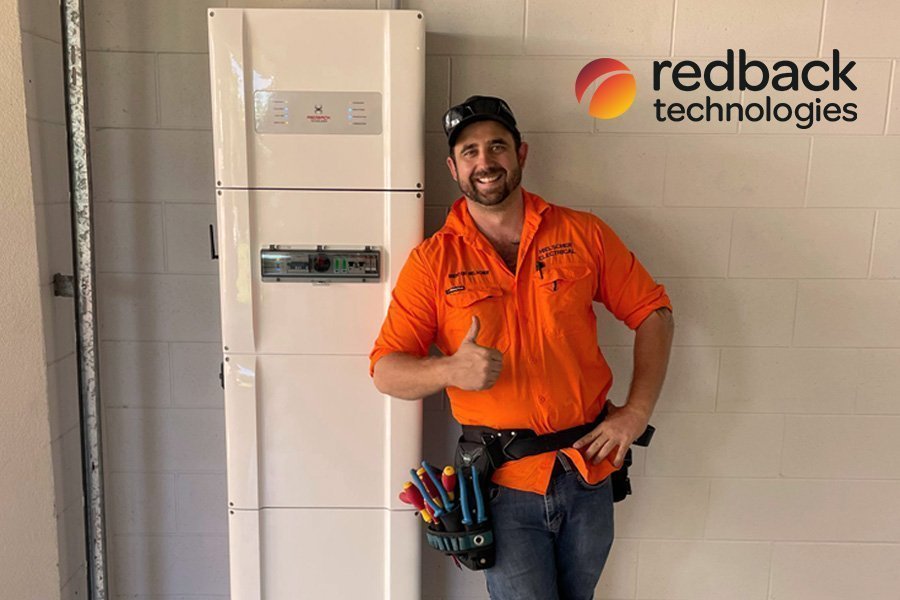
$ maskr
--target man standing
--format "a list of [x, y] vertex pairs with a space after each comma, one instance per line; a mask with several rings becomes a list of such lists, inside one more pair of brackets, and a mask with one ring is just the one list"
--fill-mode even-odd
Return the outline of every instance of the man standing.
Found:
[[[509, 106], [499, 98], [474, 96], [447, 111], [443, 121], [451, 152], [446, 164], [464, 196], [455, 202], [443, 228], [412, 251], [398, 278], [386, 319], [370, 356], [370, 370], [379, 391], [397, 398], [416, 399], [447, 389], [453, 415], [462, 425], [479, 425], [497, 429], [528, 428], [541, 435], [593, 422], [606, 405], [609, 415], [571, 447], [506, 462], [492, 474], [498, 491], [490, 498], [497, 563], [484, 573], [492, 600], [580, 600], [592, 598], [613, 540], [613, 503], [609, 475], [622, 465], [628, 447], [646, 428], [664, 380], [674, 327], [669, 298], [611, 229], [594, 215], [550, 204], [519, 185], [528, 152]], [[633, 378], [625, 405], [619, 409], [606, 403], [613, 376], [598, 347], [592, 301], [599, 301], [635, 332]], [[427, 356], [432, 342], [443, 352], [441, 357]]]

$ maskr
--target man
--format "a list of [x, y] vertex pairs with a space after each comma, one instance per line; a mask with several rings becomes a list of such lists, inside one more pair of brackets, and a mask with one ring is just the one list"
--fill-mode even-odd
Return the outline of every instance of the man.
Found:
[[[633, 380], [624, 407], [610, 407], [608, 416], [570, 448], [525, 457], [503, 464], [492, 476], [497, 490], [490, 500], [496, 548], [496, 564], [484, 572], [492, 600], [581, 600], [591, 598], [613, 541], [613, 511], [609, 475], [622, 465], [627, 448], [645, 429], [663, 384], [673, 332], [670, 300], [610, 228], [594, 215], [554, 205], [521, 188], [521, 175], [528, 153], [508, 104], [498, 98], [474, 96], [449, 110], [443, 119], [450, 149], [447, 165], [464, 196], [456, 201], [443, 228], [412, 251], [398, 278], [388, 313], [370, 357], [375, 386], [383, 393], [405, 399], [422, 398], [446, 388], [454, 417], [463, 425], [480, 425], [498, 429], [529, 428], [542, 435], [593, 422], [604, 406], [613, 378], [597, 344], [593, 301], [599, 301], [635, 331]], [[432, 342], [444, 353], [441, 357], [427, 356]]]

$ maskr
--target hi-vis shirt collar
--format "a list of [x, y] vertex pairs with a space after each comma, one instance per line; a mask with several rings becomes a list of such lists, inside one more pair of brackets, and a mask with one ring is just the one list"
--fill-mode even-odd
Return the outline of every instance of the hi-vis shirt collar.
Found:
[[[476, 246], [481, 246], [489, 243], [484, 236], [478, 229], [468, 210], [467, 199], [463, 196], [455, 201], [449, 213], [444, 226], [436, 235], [446, 234], [461, 236], [469, 243]], [[522, 188], [522, 196], [524, 204], [524, 219], [522, 237], [519, 245], [528, 246], [542, 219], [542, 214], [550, 208], [550, 204], [538, 196], [529, 192]], [[489, 250], [486, 246], [483, 250]]]

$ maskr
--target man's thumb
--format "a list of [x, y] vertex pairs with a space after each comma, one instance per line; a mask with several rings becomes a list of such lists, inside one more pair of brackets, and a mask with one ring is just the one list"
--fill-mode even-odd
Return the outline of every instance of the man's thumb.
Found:
[[480, 328], [480, 324], [477, 316], [473, 316], [471, 325], [462, 342], [467, 342], [476, 343], [476, 338], [479, 332]]

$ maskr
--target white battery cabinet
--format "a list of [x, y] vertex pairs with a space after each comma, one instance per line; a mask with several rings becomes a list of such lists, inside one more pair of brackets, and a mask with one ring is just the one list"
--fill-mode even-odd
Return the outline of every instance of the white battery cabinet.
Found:
[[421, 460], [422, 403], [386, 398], [375, 389], [368, 373], [368, 355], [383, 319], [399, 269], [423, 235], [425, 27], [419, 11], [263, 9], [210, 8], [208, 16], [225, 397], [231, 594], [232, 600], [357, 599], [407, 600], [420, 597], [420, 523], [396, 497], [411, 468]]

